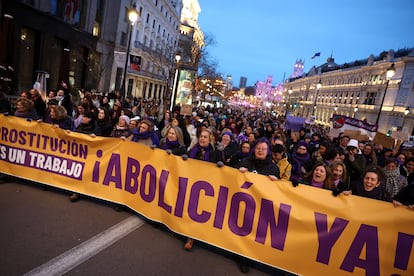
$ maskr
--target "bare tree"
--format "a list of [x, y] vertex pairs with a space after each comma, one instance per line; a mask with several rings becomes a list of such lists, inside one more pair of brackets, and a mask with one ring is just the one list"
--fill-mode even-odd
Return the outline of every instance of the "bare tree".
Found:
[[216, 41], [214, 36], [210, 33], [206, 33], [205, 35], [204, 33], [204, 44], [199, 53], [198, 62], [198, 72], [199, 78], [220, 78], [221, 74], [217, 71], [218, 65], [218, 61], [210, 55], [209, 50], [209, 48], [214, 46], [216, 45]]

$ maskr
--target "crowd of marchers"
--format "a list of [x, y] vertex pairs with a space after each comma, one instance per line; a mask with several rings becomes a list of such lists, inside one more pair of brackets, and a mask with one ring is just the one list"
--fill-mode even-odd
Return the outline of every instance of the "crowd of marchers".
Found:
[[[305, 125], [298, 131], [284, 128], [284, 116], [276, 117], [274, 113], [261, 110], [227, 106], [219, 108], [211, 107], [194, 107], [191, 114], [181, 114], [179, 105], [172, 110], [166, 110], [158, 101], [151, 99], [121, 97], [120, 93], [98, 94], [83, 91], [78, 101], [74, 101], [65, 83], [61, 82], [58, 88], [49, 92], [45, 98], [35, 89], [21, 92], [13, 110], [4, 93], [0, 92], [0, 112], [55, 125], [60, 128], [93, 136], [116, 137], [163, 149], [172, 154], [218, 164], [218, 166], [230, 166], [236, 168], [242, 173], [248, 171], [265, 175], [272, 180], [282, 179], [290, 181], [294, 187], [301, 183], [317, 188], [332, 190], [332, 196], [349, 196], [354, 195], [379, 200], [392, 202], [395, 207], [404, 205], [414, 211], [414, 149], [397, 150], [368, 142], [361, 142], [340, 133], [338, 137], [330, 137], [327, 129], [313, 125]], [[188, 238], [185, 244], [185, 249], [191, 249], [194, 241]], [[79, 194], [73, 193], [70, 197], [71, 202], [79, 199]]]
[[[52, 124], [66, 130], [89, 134], [93, 136], [116, 137], [167, 150], [174, 154], [221, 164], [237, 168], [242, 172], [249, 171], [267, 175], [273, 180], [280, 179], [290, 180], [294, 186], [300, 183], [331, 190], [333, 195], [356, 195], [374, 199], [393, 202], [395, 206], [405, 205], [414, 210], [414, 149], [395, 150], [371, 143], [358, 141], [340, 133], [338, 137], [330, 137], [325, 129], [314, 126], [305, 126], [298, 131], [284, 129], [284, 117], [273, 117], [274, 113], [261, 111], [260, 109], [245, 109], [226, 106], [221, 108], [205, 107], [194, 107], [192, 114], [182, 115], [178, 106], [171, 111], [163, 109], [161, 104], [152, 99], [122, 98], [119, 92], [105, 95], [83, 92], [77, 102], [73, 101], [66, 84], [62, 81], [57, 89], [49, 91], [47, 97], [42, 97], [40, 91], [35, 89], [21, 92], [13, 110], [4, 93], [0, 92], [0, 112]], [[72, 200], [79, 199], [75, 195]]]

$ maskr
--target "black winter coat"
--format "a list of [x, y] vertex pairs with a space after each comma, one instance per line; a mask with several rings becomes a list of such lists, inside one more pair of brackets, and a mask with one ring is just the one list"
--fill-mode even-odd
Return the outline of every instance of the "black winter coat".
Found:
[[248, 171], [264, 175], [273, 175], [279, 178], [280, 178], [280, 171], [278, 167], [275, 163], [273, 163], [270, 156], [269, 156], [264, 160], [255, 159], [254, 154], [249, 157], [244, 158], [241, 162], [240, 167], [244, 167], [248, 169]]

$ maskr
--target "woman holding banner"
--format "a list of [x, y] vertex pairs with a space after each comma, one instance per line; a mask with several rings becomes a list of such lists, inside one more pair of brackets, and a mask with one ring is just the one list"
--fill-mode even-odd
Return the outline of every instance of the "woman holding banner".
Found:
[[355, 190], [355, 195], [368, 198], [385, 201], [391, 201], [386, 192], [383, 182], [385, 178], [385, 174], [381, 168], [377, 166], [372, 166], [366, 170], [363, 176], [363, 180], [356, 185]]
[[165, 150], [175, 155], [180, 156], [181, 156], [186, 153], [186, 147], [184, 144], [183, 134], [181, 129], [177, 126], [169, 126], [167, 132], [166, 137], [161, 140], [160, 144], [160, 148]]
[[143, 119], [140, 124], [139, 128], [137, 129], [133, 129], [132, 132], [133, 138], [132, 136], [132, 141], [140, 143], [145, 145], [159, 147], [159, 139], [154, 129], [154, 124], [151, 120], [147, 119]]
[[250, 171], [251, 172], [269, 176], [270, 180], [277, 180], [280, 176], [280, 172], [278, 167], [272, 160], [272, 155], [271, 150], [270, 143], [267, 138], [263, 137], [258, 139], [256, 143], [253, 148], [249, 157], [243, 159], [239, 167], [239, 171], [244, 172]]
[[317, 162], [312, 169], [306, 176], [304, 180], [305, 184], [307, 184], [313, 187], [327, 189], [332, 191], [335, 186], [333, 180], [332, 173], [330, 168], [326, 163], [322, 162]]
[[66, 109], [62, 106], [56, 105], [50, 105], [49, 108], [49, 114], [45, 117], [44, 121], [47, 123], [52, 124], [59, 128], [72, 131], [74, 128], [74, 123], [72, 117], [68, 116]]
[[17, 99], [16, 104], [16, 109], [14, 115], [17, 117], [25, 118], [29, 120], [39, 120], [40, 118], [37, 113], [34, 107], [34, 104], [32, 100], [25, 98], [21, 97]]
[[[280, 178], [280, 173], [279, 168], [272, 160], [272, 155], [270, 143], [267, 138], [263, 137], [258, 139], [254, 145], [250, 155], [242, 160], [240, 164], [239, 171], [243, 173], [247, 171], [268, 176], [272, 181]], [[246, 273], [249, 271], [249, 267], [248, 260], [242, 257], [238, 257], [237, 260], [239, 268], [242, 273]]]
[[[217, 163], [218, 166], [223, 166], [223, 156], [222, 152], [216, 149], [213, 144], [215, 140], [213, 134], [211, 130], [207, 128], [203, 128], [200, 132], [198, 139], [198, 143], [189, 150], [188, 157], [199, 160], [208, 162]], [[184, 246], [185, 250], [191, 250], [193, 246], [194, 240], [188, 237]]]

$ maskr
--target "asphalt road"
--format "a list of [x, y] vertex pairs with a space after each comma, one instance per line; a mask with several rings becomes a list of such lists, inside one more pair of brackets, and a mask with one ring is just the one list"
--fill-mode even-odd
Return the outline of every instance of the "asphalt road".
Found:
[[80, 201], [72, 204], [68, 199], [68, 192], [27, 181], [13, 178], [2, 178], [0, 186], [0, 275], [151, 275], [286, 275], [285, 273], [257, 263], [250, 263], [250, 271], [246, 274], [240, 272], [234, 255], [206, 244], [196, 243], [192, 251], [183, 250], [184, 238], [170, 231], [161, 225], [157, 225], [129, 210], [117, 212], [112, 204], [91, 198], [82, 197]]

